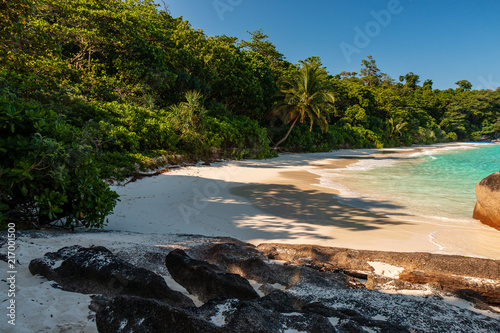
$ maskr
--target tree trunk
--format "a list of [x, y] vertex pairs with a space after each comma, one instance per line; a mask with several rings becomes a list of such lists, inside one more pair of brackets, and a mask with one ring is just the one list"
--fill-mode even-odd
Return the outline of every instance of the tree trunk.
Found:
[[293, 121], [291, 126], [285, 136], [280, 140], [273, 146], [273, 149], [277, 149], [277, 148], [282, 142], [286, 140], [291, 132], [291, 131], [296, 123], [300, 116], [297, 116], [294, 121]]

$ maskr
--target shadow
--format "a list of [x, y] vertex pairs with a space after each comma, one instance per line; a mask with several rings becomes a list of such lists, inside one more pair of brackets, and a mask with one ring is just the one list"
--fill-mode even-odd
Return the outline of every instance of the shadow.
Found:
[[[338, 228], [356, 231], [376, 230], [388, 225], [412, 224], [373, 214], [363, 209], [351, 207], [336, 200], [333, 194], [320, 190], [312, 189], [301, 190], [293, 184], [249, 184], [231, 181], [230, 177], [225, 180], [192, 176], [163, 174], [157, 177], [148, 178], [116, 189], [120, 193], [121, 199], [110, 218], [106, 230], [116, 230], [162, 234], [170, 233], [191, 234], [201, 234], [211, 236], [230, 236], [244, 241], [251, 240], [298, 240], [307, 239], [307, 243], [323, 240], [329, 241], [336, 238]], [[387, 202], [371, 201], [356, 197], [356, 202], [348, 202], [365, 207], [382, 207], [386, 209], [401, 208]]]
[[[268, 214], [286, 219], [318, 226], [333, 226], [358, 231], [379, 229], [382, 225], [394, 225], [411, 224], [407, 222], [396, 221], [385, 216], [377, 215], [366, 210], [372, 208], [399, 209], [404, 208], [388, 202], [370, 200], [362, 198], [348, 199], [342, 199], [343, 204], [331, 194], [322, 192], [318, 190], [300, 190], [293, 185], [257, 184], [234, 187], [229, 190], [231, 194], [242, 197], [248, 200], [257, 208]], [[352, 206], [363, 207], [366, 209], [356, 208]]]
[[286, 168], [292, 166], [307, 166], [316, 161], [328, 159], [336, 159], [340, 158], [347, 159], [351, 159], [374, 158], [370, 156], [379, 150], [373, 149], [364, 149], [356, 150], [352, 149], [347, 151], [337, 151], [313, 153], [283, 153], [274, 158], [261, 160], [245, 160], [234, 162], [232, 162], [240, 166], [254, 168]]

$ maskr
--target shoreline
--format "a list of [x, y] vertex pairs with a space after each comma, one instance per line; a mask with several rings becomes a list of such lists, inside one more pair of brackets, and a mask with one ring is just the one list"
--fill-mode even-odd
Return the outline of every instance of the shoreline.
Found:
[[[171, 233], [199, 234], [209, 236], [229, 236], [254, 244], [275, 242], [294, 244], [306, 244], [367, 250], [406, 252], [424, 252], [463, 255], [500, 260], [500, 246], [495, 247], [499, 233], [479, 223], [471, 225], [440, 225], [433, 222], [421, 223], [404, 216], [388, 217], [346, 204], [337, 197], [338, 191], [320, 186], [320, 176], [310, 172], [316, 169], [342, 169], [364, 158], [374, 158], [378, 152], [399, 154], [414, 153], [432, 148], [462, 146], [468, 144], [441, 144], [432, 146], [402, 148], [342, 150], [325, 153], [285, 154], [273, 159], [232, 161], [206, 166], [196, 166], [171, 170], [167, 173], [114, 188], [120, 195], [122, 200], [117, 206], [105, 230], [119, 230], [135, 232], [164, 234]], [[381, 202], [364, 202], [368, 205], [377, 205]]]

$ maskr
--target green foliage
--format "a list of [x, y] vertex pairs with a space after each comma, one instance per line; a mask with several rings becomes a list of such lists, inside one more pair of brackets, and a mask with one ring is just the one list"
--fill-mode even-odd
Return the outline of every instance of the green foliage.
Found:
[[386, 75], [386, 74], [380, 72], [380, 71], [376, 65], [376, 63], [372, 56], [368, 56], [367, 59], [362, 59], [362, 64], [364, 67], [360, 70], [361, 78], [361, 82], [369, 86], [375, 86], [381, 84], [382, 80], [382, 77]]
[[449, 140], [452, 141], [457, 141], [458, 139], [458, 138], [457, 134], [453, 132], [449, 132], [448, 135]]
[[265, 158], [270, 156], [270, 143], [265, 129], [259, 126], [258, 122], [247, 117], [243, 116], [229, 118], [225, 117], [216, 118], [210, 117], [207, 121], [207, 133], [206, 137], [209, 138], [204, 145], [208, 146], [220, 148], [225, 156], [236, 158]]
[[399, 78], [399, 81], [402, 82], [404, 81], [405, 82], [405, 86], [409, 88], [414, 89], [416, 88], [418, 83], [420, 80], [419, 75], [414, 74], [413, 72], [410, 72], [403, 76], [402, 74]]
[[193, 131], [199, 130], [203, 125], [204, 119], [208, 112], [202, 105], [202, 95], [195, 91], [186, 92], [186, 102], [182, 102], [170, 108], [170, 113], [168, 116], [169, 121], [171, 122], [176, 130], [182, 134]]
[[458, 89], [462, 91], [470, 91], [472, 87], [472, 85], [469, 81], [465, 80], [461, 80], [454, 83], [456, 84], [460, 87]]
[[103, 149], [109, 151], [118, 151], [135, 153], [146, 150], [163, 149], [169, 151], [174, 151], [179, 139], [178, 135], [173, 131], [173, 125], [169, 122], [167, 111], [163, 110], [152, 111], [142, 107], [115, 102], [107, 103], [99, 103], [95, 102], [93, 105], [96, 111], [96, 120], [99, 120], [100, 129], [97, 133], [102, 141]]
[[271, 68], [276, 79], [286, 74], [287, 70], [293, 65], [286, 61], [284, 55], [279, 52], [271, 41], [267, 40], [269, 36], [265, 34], [261, 28], [257, 30], [249, 33], [251, 36], [251, 41], [242, 41], [238, 47], [250, 50], [254, 53], [258, 54], [264, 58], [269, 64]]
[[302, 62], [302, 66], [299, 70], [292, 72], [289, 76], [285, 76], [281, 84], [281, 92], [283, 100], [276, 106], [274, 113], [282, 117], [284, 123], [291, 123], [290, 129], [285, 136], [274, 145], [276, 149], [288, 136], [291, 130], [298, 121], [302, 124], [305, 120], [309, 120], [309, 127], [311, 132], [314, 124], [318, 124], [322, 131], [327, 130], [329, 123], [329, 116], [332, 110], [335, 99], [332, 86], [329, 81], [327, 72], [321, 65], [318, 59], [312, 58], [310, 61]]
[[106, 216], [113, 210], [117, 197], [100, 178], [99, 170], [93, 162], [94, 148], [88, 134], [69, 125], [53, 111], [45, 110], [37, 105], [20, 102], [4, 93], [0, 98], [0, 210], [0, 223], [15, 222], [28, 226], [39, 226], [51, 223], [59, 223], [67, 227], [83, 226], [88, 227], [102, 227], [106, 221]]
[[272, 140], [275, 147], [283, 143], [283, 149], [298, 151], [326, 151], [337, 148], [382, 147], [500, 137], [500, 90], [472, 90], [472, 85], [466, 80], [457, 81], [458, 88], [441, 91], [432, 88], [432, 80], [428, 79], [419, 87], [420, 77], [412, 72], [401, 76], [398, 83], [380, 71], [371, 55], [363, 60], [359, 72], [342, 72], [335, 76], [330, 76], [318, 57], [310, 57], [296, 65], [289, 63], [260, 29], [250, 33], [252, 40], [238, 42], [237, 38], [228, 36], [207, 36], [181, 18], [174, 18], [151, 0], [72, 0], [0, 0], [0, 62], [1, 128], [0, 163], [1, 209], [3, 222], [22, 216], [27, 222], [39, 225], [56, 222], [68, 225], [101, 226], [116, 201], [116, 195], [108, 189], [102, 178], [123, 179], [140, 171], [180, 162], [223, 157], [240, 158], [264, 158], [277, 153], [269, 147]]
[[202, 132], [186, 132], [181, 137], [181, 147], [184, 151], [188, 151], [201, 158], [216, 156], [234, 158], [265, 158], [270, 156], [269, 141], [266, 130], [258, 125], [258, 122], [243, 116], [219, 117], [216, 118], [208, 116], [205, 120], [204, 129]]
[[448, 135], [454, 132], [452, 132], [447, 135], [445, 131], [439, 128], [432, 129], [430, 128], [424, 128], [420, 127], [419, 129], [418, 136], [414, 136], [414, 143], [419, 144], [428, 145], [436, 143], [448, 142], [452, 136]]

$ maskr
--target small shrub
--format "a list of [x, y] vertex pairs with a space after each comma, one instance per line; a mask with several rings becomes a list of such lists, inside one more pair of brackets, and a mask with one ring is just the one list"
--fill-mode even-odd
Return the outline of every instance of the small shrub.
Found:
[[457, 141], [458, 139], [458, 135], [454, 132], [449, 132], [447, 135], [450, 141]]
[[118, 195], [109, 189], [108, 185], [101, 180], [99, 170], [94, 163], [95, 148], [91, 146], [87, 134], [66, 123], [64, 119], [52, 111], [46, 110], [36, 105], [16, 100], [13, 96], [0, 95], [0, 225], [12, 222], [20, 223], [25, 227], [39, 227], [46, 224], [59, 223], [67, 227], [83, 226], [88, 227], [102, 227], [106, 221], [106, 217], [114, 208]]

